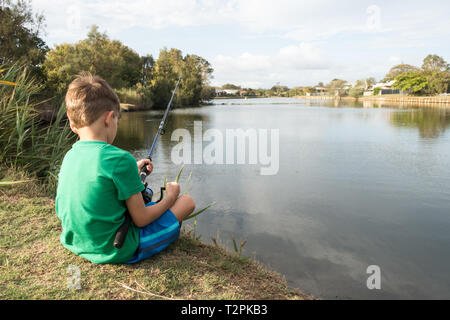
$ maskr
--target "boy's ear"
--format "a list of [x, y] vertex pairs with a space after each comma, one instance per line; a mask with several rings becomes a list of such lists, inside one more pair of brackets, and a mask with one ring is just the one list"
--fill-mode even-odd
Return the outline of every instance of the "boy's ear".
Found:
[[111, 123], [111, 119], [113, 118], [115, 114], [114, 111], [110, 110], [112, 111], [108, 111], [104, 114], [106, 114], [105, 120], [105, 124], [108, 128], [109, 127]]
[[73, 124], [69, 119], [69, 121], [70, 127], [73, 132], [78, 135], [79, 135], [78, 130]]

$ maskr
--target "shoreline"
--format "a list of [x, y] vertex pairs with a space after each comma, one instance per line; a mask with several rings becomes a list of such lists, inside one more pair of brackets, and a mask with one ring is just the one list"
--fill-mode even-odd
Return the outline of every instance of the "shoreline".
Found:
[[387, 104], [397, 104], [402, 105], [406, 104], [413, 105], [440, 106], [446, 107], [450, 107], [450, 96], [412, 96], [390, 95], [383, 95], [381, 96], [369, 96], [355, 98], [355, 97], [318, 96], [294, 96], [293, 98], [299, 99], [312, 100], [339, 100], [359, 102], [370, 102], [374, 103]]

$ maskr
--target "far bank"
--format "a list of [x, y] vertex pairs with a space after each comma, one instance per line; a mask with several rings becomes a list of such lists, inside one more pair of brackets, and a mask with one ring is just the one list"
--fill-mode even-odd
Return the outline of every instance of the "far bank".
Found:
[[414, 105], [426, 106], [435, 107], [450, 107], [450, 96], [417, 96], [395, 95], [381, 95], [377, 96], [351, 97], [347, 96], [343, 97], [335, 96], [327, 96], [295, 96], [294, 98], [300, 99], [315, 100], [335, 100], [339, 101], [342, 100], [363, 102], [370, 102], [382, 104], [386, 103], [390, 104], [407, 105], [405, 104]]

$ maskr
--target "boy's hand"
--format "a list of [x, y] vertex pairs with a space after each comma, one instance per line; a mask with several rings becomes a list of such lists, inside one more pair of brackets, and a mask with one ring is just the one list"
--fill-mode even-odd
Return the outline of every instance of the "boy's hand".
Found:
[[153, 169], [153, 165], [151, 161], [148, 159], [143, 159], [139, 161], [137, 161], [137, 164], [139, 171], [140, 174], [144, 166], [146, 166], [149, 175], [151, 173]]
[[174, 182], [168, 182], [166, 185], [166, 197], [171, 197], [174, 202], [177, 198], [180, 192], [180, 186], [178, 183]]

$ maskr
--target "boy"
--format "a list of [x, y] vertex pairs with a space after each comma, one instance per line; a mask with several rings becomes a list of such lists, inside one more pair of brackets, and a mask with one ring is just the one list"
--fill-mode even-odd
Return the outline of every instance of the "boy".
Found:
[[[62, 233], [59, 239], [65, 248], [95, 263], [133, 263], [144, 259], [164, 249], [179, 236], [181, 221], [194, 211], [195, 205], [191, 197], [184, 195], [179, 197], [180, 187], [176, 182], [167, 183], [165, 199], [158, 203], [144, 204], [141, 192], [144, 188], [139, 176], [139, 172], [145, 164], [150, 173], [154, 167], [148, 158], [137, 162], [130, 153], [111, 145], [116, 135], [120, 111], [120, 103], [118, 97], [104, 79], [83, 72], [70, 84], [66, 96], [67, 113], [72, 131], [78, 135], [79, 139], [65, 155], [60, 171], [56, 199], [56, 213], [62, 224]], [[124, 213], [128, 209], [132, 222], [129, 228], [122, 249], [116, 249], [113, 244], [116, 232], [124, 221]]]

